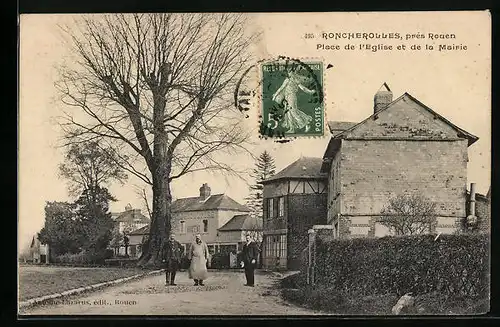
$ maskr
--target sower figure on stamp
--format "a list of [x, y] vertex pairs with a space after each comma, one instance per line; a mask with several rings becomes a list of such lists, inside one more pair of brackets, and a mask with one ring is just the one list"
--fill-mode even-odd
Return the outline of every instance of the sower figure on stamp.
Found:
[[184, 251], [182, 246], [175, 238], [175, 234], [171, 233], [168, 241], [164, 243], [163, 251], [163, 263], [165, 264], [166, 274], [166, 286], [171, 285], [175, 285], [175, 278], [177, 270], [179, 269], [182, 257]]
[[247, 283], [244, 285], [254, 287], [254, 272], [257, 260], [258, 254], [258, 248], [256, 243], [251, 239], [250, 235], [246, 235], [246, 244], [244, 244], [242, 252], [243, 260], [242, 264], [245, 270], [245, 274]]
[[205, 242], [202, 241], [199, 233], [196, 236], [195, 242], [192, 242], [188, 257], [191, 261], [189, 271], [189, 278], [193, 279], [195, 283], [194, 286], [204, 286], [203, 281], [208, 277], [207, 267], [209, 255], [208, 247]]
[[305, 129], [306, 134], [309, 130], [313, 117], [302, 111], [298, 106], [298, 94], [300, 90], [310, 95], [315, 93], [315, 89], [310, 89], [304, 86], [307, 82], [311, 83], [311, 77], [304, 75], [308, 72], [300, 71], [299, 73], [289, 70], [288, 75], [285, 79], [282, 84], [274, 94], [272, 100], [284, 106], [285, 112], [282, 123], [283, 128], [288, 128], [288, 133], [293, 133], [297, 130]]

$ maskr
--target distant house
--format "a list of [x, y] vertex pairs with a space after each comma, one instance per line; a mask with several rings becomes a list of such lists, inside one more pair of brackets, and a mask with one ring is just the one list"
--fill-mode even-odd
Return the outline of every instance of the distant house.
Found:
[[191, 244], [194, 240], [194, 236], [199, 233], [208, 246], [211, 253], [222, 251], [238, 250], [241, 238], [234, 234], [219, 230], [236, 216], [247, 214], [251, 211], [246, 207], [225, 194], [211, 194], [211, 188], [205, 183], [199, 188], [199, 196], [194, 197], [180, 198], [176, 200], [172, 203], [172, 228], [176, 233], [178, 241], [187, 246]]
[[[199, 196], [195, 197], [180, 198], [172, 202], [172, 230], [176, 235], [176, 239], [182, 244], [185, 250], [195, 240], [195, 235], [199, 233], [208, 246], [210, 253], [236, 251], [241, 250], [247, 234], [251, 235], [255, 240], [260, 242], [262, 239], [262, 222], [256, 218], [249, 215], [250, 210], [245, 206], [239, 203], [225, 194], [211, 194], [211, 188], [205, 183], [199, 188]], [[129, 237], [130, 245], [136, 245], [138, 249], [136, 253], [140, 253], [139, 246], [149, 234], [149, 226], [144, 227], [129, 233]]]
[[327, 224], [327, 174], [320, 171], [323, 163], [322, 158], [302, 157], [297, 160], [267, 180], [263, 181], [263, 267], [268, 268], [283, 268], [294, 269], [300, 267], [300, 253], [307, 246], [308, 238], [307, 231], [314, 225]]
[[30, 252], [29, 260], [33, 262], [34, 263], [44, 263], [48, 264], [49, 262], [49, 245], [47, 244], [42, 244], [39, 239], [37, 235], [35, 235], [32, 239], [30, 246], [30, 249], [29, 254]]
[[128, 240], [129, 238], [128, 251], [128, 255], [132, 258], [138, 258], [141, 256], [142, 252], [142, 247], [145, 241], [149, 234], [149, 224], [127, 234]]
[[238, 240], [240, 247], [246, 240], [246, 236], [248, 235], [256, 242], [260, 244], [263, 238], [262, 225], [262, 220], [259, 219], [248, 214], [243, 214], [241, 215], [236, 215], [224, 225], [218, 229], [218, 240], [221, 242], [232, 242]]
[[129, 203], [123, 212], [111, 214], [114, 221], [114, 238], [111, 242], [110, 247], [114, 249], [115, 255], [125, 255], [126, 251], [124, 242], [123, 241], [125, 235], [129, 238], [129, 244], [127, 254], [132, 257], [137, 257], [138, 245], [140, 248], [140, 244], [130, 244], [130, 233], [144, 227], [148, 226], [150, 222], [149, 218], [142, 214], [140, 209], [134, 209]]

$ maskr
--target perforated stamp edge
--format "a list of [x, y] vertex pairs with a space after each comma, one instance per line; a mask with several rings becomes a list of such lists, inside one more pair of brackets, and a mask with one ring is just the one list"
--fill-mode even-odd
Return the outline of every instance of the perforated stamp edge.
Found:
[[[258, 137], [262, 140], [269, 140], [274, 142], [285, 143], [297, 139], [323, 139], [330, 136], [330, 132], [328, 126], [327, 105], [326, 107], [327, 99], [325, 74], [326, 68], [324, 57], [294, 57], [281, 55], [283, 56], [262, 58], [258, 60], [255, 66], [257, 70], [258, 86], [257, 93], [255, 99], [256, 100], [253, 106], [256, 114], [257, 128]], [[274, 136], [262, 135], [261, 130], [263, 123], [263, 119], [262, 114], [264, 109], [263, 106], [263, 82], [262, 65], [269, 64], [278, 61], [286, 61], [284, 60], [297, 61], [302, 64], [307, 64], [310, 62], [316, 62], [321, 63], [322, 67], [321, 72], [322, 101], [323, 125], [323, 131], [322, 135], [299, 134], [280, 136]]]

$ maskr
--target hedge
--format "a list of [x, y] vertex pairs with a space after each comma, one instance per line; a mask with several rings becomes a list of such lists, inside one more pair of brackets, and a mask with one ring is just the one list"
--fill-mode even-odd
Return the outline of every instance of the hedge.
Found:
[[436, 292], [448, 296], [486, 297], [489, 293], [489, 236], [484, 234], [472, 234], [468, 235], [441, 235], [435, 240], [435, 235], [373, 238], [362, 238], [328, 241], [316, 240], [316, 251], [315, 280], [316, 285], [332, 288], [343, 294], [362, 296], [390, 294], [402, 295], [410, 291], [415, 295]]
[[51, 259], [51, 263], [72, 264], [104, 264], [106, 259], [113, 257], [113, 250], [107, 249], [99, 252], [89, 251], [84, 250], [79, 253], [73, 254], [68, 253], [57, 256], [53, 256]]

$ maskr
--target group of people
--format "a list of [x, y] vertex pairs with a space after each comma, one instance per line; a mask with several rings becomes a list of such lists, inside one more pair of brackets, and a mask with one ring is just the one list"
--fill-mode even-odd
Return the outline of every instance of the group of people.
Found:
[[[209, 253], [207, 244], [201, 239], [201, 235], [197, 234], [194, 241], [191, 245], [188, 251], [187, 256], [190, 261], [190, 266], [188, 272], [189, 278], [194, 280], [194, 286], [204, 286], [203, 281], [207, 279], [208, 275], [207, 267], [209, 258]], [[165, 242], [162, 253], [162, 257], [166, 273], [166, 286], [170, 285], [175, 286], [175, 281], [176, 273], [180, 268], [184, 250], [181, 244], [175, 238], [175, 234], [171, 233], [169, 240]], [[242, 253], [243, 260], [240, 264], [244, 268], [247, 283], [244, 285], [253, 287], [255, 282], [254, 273], [257, 261], [258, 253], [258, 246], [247, 234], [246, 242], [243, 246]]]

